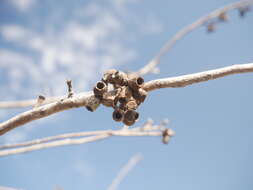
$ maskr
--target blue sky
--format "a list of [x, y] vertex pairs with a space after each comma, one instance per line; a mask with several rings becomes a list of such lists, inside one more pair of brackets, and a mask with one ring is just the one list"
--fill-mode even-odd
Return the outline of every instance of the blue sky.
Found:
[[[178, 89], [162, 89], [150, 93], [145, 103], [139, 108], [140, 118], [136, 125], [142, 125], [149, 117], [158, 122], [167, 118], [170, 122], [169, 127], [175, 131], [176, 135], [168, 145], [163, 145], [160, 138], [154, 137], [132, 138], [114, 137], [104, 141], [88, 144], [48, 149], [24, 154], [0, 158], [0, 185], [30, 190], [39, 190], [52, 189], [57, 186], [67, 189], [106, 189], [120, 169], [130, 157], [139, 152], [145, 157], [124, 180], [119, 186], [120, 190], [135, 189], [171, 189], [175, 190], [188, 189], [200, 190], [205, 189], [251, 190], [253, 186], [253, 154], [250, 148], [253, 144], [252, 89], [253, 78], [251, 73], [227, 77]], [[137, 70], [147, 63], [173, 34], [186, 25], [212, 10], [235, 1], [225, 0], [202, 1], [198, 0], [186, 1], [180, 0], [176, 1], [110, 0], [97, 1], [79, 0], [68, 1], [44, 0], [1, 0], [0, 8], [0, 100], [17, 100], [33, 98], [40, 94], [47, 96], [66, 94], [65, 79], [72, 79], [75, 92], [87, 91], [100, 79], [103, 71], [109, 68], [115, 68], [123, 70]], [[229, 22], [219, 25], [215, 33], [207, 34], [204, 27], [197, 29], [182, 40], [163, 58], [159, 67], [161, 71], [160, 75], [151, 74], [145, 77], [146, 81], [153, 79], [192, 73], [225, 66], [252, 62], [253, 38], [252, 11], [242, 20], [235, 10], [229, 13]], [[112, 110], [101, 106], [96, 112], [92, 113], [83, 108], [67, 111], [36, 121], [14, 130], [0, 138], [0, 143], [21, 141], [70, 132], [110, 129], [117, 129], [122, 127], [111, 119]], [[15, 110], [0, 110], [1, 122], [25, 110], [16, 108]]]

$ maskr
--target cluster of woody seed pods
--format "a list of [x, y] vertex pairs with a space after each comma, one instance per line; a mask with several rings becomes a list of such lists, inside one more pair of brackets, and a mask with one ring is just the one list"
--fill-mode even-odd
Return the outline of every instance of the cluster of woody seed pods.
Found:
[[112, 116], [115, 121], [120, 122], [122, 121], [124, 124], [130, 126], [134, 124], [139, 117], [139, 113], [136, 110], [140, 104], [144, 101], [148, 93], [142, 88], [145, 80], [141, 77], [134, 74], [127, 74], [123, 72], [112, 69], [104, 73], [102, 80], [97, 83], [93, 90], [95, 96], [100, 99], [101, 103], [106, 106], [114, 109]]

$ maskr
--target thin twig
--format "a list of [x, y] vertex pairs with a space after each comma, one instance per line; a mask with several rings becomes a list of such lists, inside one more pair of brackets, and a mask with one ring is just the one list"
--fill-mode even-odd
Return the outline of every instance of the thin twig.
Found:
[[55, 141], [47, 143], [37, 144], [25, 147], [14, 149], [10, 149], [0, 151], [0, 157], [3, 156], [11, 155], [16, 154], [24, 153], [42, 149], [50, 148], [55, 147], [69, 145], [78, 144], [82, 144], [97, 141], [104, 139], [109, 137], [111, 135], [105, 134], [101, 135], [99, 135], [88, 137], [76, 139], [65, 139], [57, 141]]
[[[174, 136], [174, 131], [170, 129], [164, 129], [159, 126], [161, 125], [154, 125], [147, 129], [143, 127], [140, 127], [129, 129], [112, 130], [98, 131], [85, 132], [75, 133], [64, 134], [56, 136], [44, 138], [26, 142], [9, 145], [5, 145], [1, 146], [1, 149], [5, 149], [0, 151], [0, 157], [2, 156], [6, 156], [14, 154], [18, 154], [37, 150], [55, 147], [68, 145], [79, 144], [85, 144], [85, 143], [98, 141], [113, 136], [123, 136], [127, 137], [134, 136], [160, 136], [162, 137], [165, 130], [168, 131], [168, 135], [171, 136], [169, 137]], [[73, 138], [75, 137], [83, 137], [81, 138]], [[87, 138], [88, 135], [93, 135], [88, 137]]]
[[133, 156], [132, 156], [126, 164], [126, 165], [123, 166], [115, 178], [112, 182], [107, 189], [108, 190], [117, 190], [119, 185], [120, 185], [121, 182], [126, 176], [137, 164], [137, 163], [143, 159], [143, 156], [141, 154], [137, 154]]
[[229, 11], [235, 9], [243, 8], [253, 4], [253, 0], [244, 0], [246, 1], [241, 1], [227, 5], [221, 8], [217, 9], [210, 13], [200, 18], [194, 22], [188, 25], [179, 31], [163, 46], [155, 57], [146, 65], [137, 72], [138, 75], [144, 75], [149, 73], [153, 71], [160, 62], [162, 56], [166, 54], [176, 43], [177, 42], [192, 31], [196, 29], [211, 20], [220, 16], [221, 14]]

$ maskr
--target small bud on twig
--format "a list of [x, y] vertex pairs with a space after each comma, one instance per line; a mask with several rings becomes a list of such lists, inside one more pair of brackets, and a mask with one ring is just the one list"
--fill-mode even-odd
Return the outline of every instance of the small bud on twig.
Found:
[[168, 143], [170, 139], [170, 137], [174, 136], [174, 134], [175, 134], [173, 130], [167, 128], [163, 131], [162, 138], [163, 136], [162, 141], [164, 144], [168, 144]]
[[44, 102], [46, 98], [42, 95], [39, 95], [37, 99], [37, 101], [35, 105], [34, 106], [34, 107], [38, 107]]
[[68, 87], [68, 98], [71, 98], [72, 97], [74, 93], [73, 92], [72, 85], [72, 81], [71, 80], [67, 80], [66, 82]]
[[220, 13], [220, 15], [218, 17], [219, 20], [223, 22], [224, 22], [228, 21], [228, 17], [226, 12], [224, 12]]
[[239, 13], [239, 15], [241, 18], [245, 17], [246, 13], [250, 11], [250, 7], [246, 6], [247, 7], [242, 7], [238, 9]]
[[207, 25], [207, 32], [210, 33], [214, 32], [216, 28], [216, 27], [215, 23], [211, 22]]

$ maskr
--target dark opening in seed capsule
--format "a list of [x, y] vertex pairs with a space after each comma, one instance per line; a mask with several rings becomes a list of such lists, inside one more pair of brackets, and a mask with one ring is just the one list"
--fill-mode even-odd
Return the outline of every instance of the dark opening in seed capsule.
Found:
[[142, 77], [138, 77], [136, 81], [139, 86], [143, 84], [144, 83], [144, 79]]
[[96, 97], [102, 97], [105, 92], [107, 92], [107, 86], [105, 82], [101, 81], [99, 81], [99, 83], [98, 81], [96, 85], [93, 90], [93, 91]]
[[118, 122], [122, 121], [122, 120], [124, 116], [124, 115], [123, 111], [119, 110], [115, 110], [113, 113], [113, 119]]
[[99, 89], [103, 89], [105, 87], [105, 83], [103, 82], [98, 82], [97, 85], [98, 90]]

